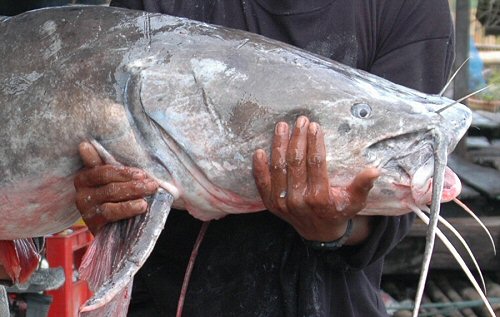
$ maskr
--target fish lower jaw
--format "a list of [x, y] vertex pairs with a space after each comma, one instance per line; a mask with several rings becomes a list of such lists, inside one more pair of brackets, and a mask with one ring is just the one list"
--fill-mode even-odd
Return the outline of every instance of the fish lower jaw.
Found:
[[[456, 198], [460, 194], [462, 187], [461, 182], [458, 177], [450, 168], [446, 167], [445, 172], [443, 190], [441, 198], [441, 203], [448, 202]], [[413, 182], [411, 187], [412, 195], [416, 205], [429, 205], [432, 201], [433, 177], [426, 179], [423, 183]]]

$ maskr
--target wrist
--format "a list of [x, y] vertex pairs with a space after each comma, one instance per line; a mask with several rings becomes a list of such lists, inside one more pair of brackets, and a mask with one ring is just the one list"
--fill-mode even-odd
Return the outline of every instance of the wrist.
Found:
[[304, 243], [310, 248], [315, 250], [326, 251], [332, 251], [336, 250], [340, 248], [348, 241], [351, 236], [353, 232], [353, 219], [348, 219], [345, 231], [339, 238], [329, 241], [321, 241], [309, 240], [303, 239]]

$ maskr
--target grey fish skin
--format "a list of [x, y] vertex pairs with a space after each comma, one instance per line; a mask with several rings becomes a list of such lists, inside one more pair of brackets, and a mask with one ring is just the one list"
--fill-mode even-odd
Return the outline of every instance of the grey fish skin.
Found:
[[[5, 62], [0, 64], [1, 143], [0, 156], [0, 214], [4, 220], [0, 228], [0, 239], [11, 239], [48, 234], [65, 228], [80, 216], [74, 206], [73, 176], [81, 167], [76, 147], [82, 140], [95, 139], [122, 164], [142, 167], [168, 187], [172, 185], [179, 191], [174, 207], [186, 208], [196, 217], [204, 220], [218, 218], [228, 213], [257, 211], [263, 209], [251, 175], [251, 155], [256, 148], [269, 149], [274, 123], [281, 120], [291, 123], [302, 114], [320, 123], [325, 133], [332, 187], [347, 185], [356, 173], [366, 167], [379, 167], [382, 174], [371, 193], [364, 214], [399, 214], [407, 212], [407, 204], [414, 203], [411, 193], [411, 178], [420, 166], [432, 161], [432, 129], [443, 130], [449, 153], [469, 126], [471, 113], [464, 105], [456, 105], [440, 114], [432, 112], [453, 101], [445, 98], [422, 94], [281, 43], [252, 34], [168, 16], [104, 7], [42, 9], [7, 19], [0, 24], [0, 54]], [[366, 119], [352, 114], [355, 104], [368, 104], [371, 110]]]
[[[77, 150], [81, 141], [90, 140], [108, 162], [140, 167], [158, 180], [163, 188], [175, 197], [174, 207], [187, 209], [192, 215], [202, 220], [217, 219], [229, 213], [255, 212], [264, 209], [254, 184], [251, 169], [251, 154], [258, 148], [269, 149], [276, 121], [285, 121], [292, 125], [298, 115], [305, 115], [321, 124], [324, 131], [332, 190], [348, 185], [359, 171], [367, 167], [377, 167], [381, 173], [369, 195], [366, 208], [360, 213], [367, 215], [397, 215], [424, 208], [431, 200], [435, 145], [449, 154], [470, 125], [471, 113], [466, 106], [457, 104], [440, 113], [435, 111], [454, 102], [443, 97], [426, 95], [287, 45], [245, 32], [162, 15], [104, 7], [65, 7], [39, 10], [0, 20], [0, 57], [0, 119], [0, 241], [44, 235], [61, 230], [72, 224], [80, 216], [74, 205], [73, 177], [82, 166]], [[99, 251], [90, 256], [87, 266], [97, 294], [81, 310], [85, 316], [123, 316], [126, 298], [120, 295], [126, 293], [134, 275], [152, 249], [169, 207], [155, 208], [150, 211], [153, 221], [139, 218], [105, 227], [92, 246], [99, 250], [109, 248], [110, 242], [125, 241], [119, 247], [121, 256], [106, 265], [106, 275], [100, 278], [97, 268], [102, 261]], [[460, 183], [452, 170], [446, 170], [442, 200], [454, 199], [460, 190]], [[132, 237], [103, 238], [102, 232], [112, 233], [116, 228], [118, 232], [129, 232]]]
[[[197, 218], [204, 220], [220, 218], [228, 213], [253, 212], [263, 209], [251, 172], [251, 155], [256, 148], [269, 149], [274, 124], [281, 120], [292, 124], [298, 115], [305, 115], [320, 123], [325, 133], [332, 187], [346, 186], [361, 169], [372, 166], [380, 168], [382, 176], [375, 184], [363, 214], [395, 215], [409, 212], [408, 205], [417, 203], [412, 195], [412, 175], [432, 168], [432, 129], [441, 130], [449, 153], [470, 125], [471, 113], [465, 106], [458, 104], [440, 114], [433, 112], [453, 101], [443, 97], [426, 95], [292, 47], [257, 35], [169, 16], [105, 7], [71, 7], [38, 10], [7, 19], [0, 23], [0, 54], [3, 58], [0, 68], [0, 143], [0, 214], [3, 220], [0, 225], [0, 240], [44, 235], [63, 229], [74, 222], [79, 215], [74, 206], [73, 176], [82, 167], [76, 147], [82, 140], [95, 140], [120, 163], [144, 168], [177, 197], [173, 207], [186, 209]], [[357, 104], [367, 104], [371, 110], [365, 118], [359, 116]]]

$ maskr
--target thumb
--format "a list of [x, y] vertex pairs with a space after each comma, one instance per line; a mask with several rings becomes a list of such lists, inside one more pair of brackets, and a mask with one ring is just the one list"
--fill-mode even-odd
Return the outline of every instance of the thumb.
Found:
[[354, 196], [361, 198], [366, 197], [368, 193], [372, 188], [375, 181], [380, 175], [380, 170], [373, 168], [366, 168], [358, 174], [350, 185], [349, 184], [348, 191]]
[[365, 207], [367, 198], [370, 191], [374, 183], [380, 174], [380, 170], [373, 168], [367, 168], [359, 173], [355, 178], [351, 184], [347, 188], [347, 193], [350, 201], [349, 212], [356, 213], [360, 211]]
[[85, 167], [90, 168], [100, 165], [103, 165], [104, 163], [94, 146], [90, 143], [86, 141], [83, 142], [79, 144], [79, 153]]

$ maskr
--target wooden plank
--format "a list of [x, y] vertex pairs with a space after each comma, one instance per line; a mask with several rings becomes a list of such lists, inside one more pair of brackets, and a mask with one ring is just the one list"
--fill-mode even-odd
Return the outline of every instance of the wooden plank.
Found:
[[[425, 246], [425, 236], [427, 232], [427, 227], [422, 221], [417, 220], [407, 236], [395, 249], [389, 256], [384, 269], [384, 273], [419, 273], [423, 254], [423, 250]], [[480, 266], [481, 270], [498, 270], [500, 267], [500, 257], [495, 255], [489, 239], [484, 231], [478, 223], [473, 218], [449, 218], [448, 220], [463, 237], [467, 242]], [[436, 242], [431, 264], [431, 268], [436, 269], [457, 269], [461, 270], [458, 264], [444, 244], [436, 238]], [[481, 218], [483, 222], [489, 230], [492, 236], [496, 246], [500, 247], [500, 216], [486, 217]], [[458, 239], [446, 228], [442, 228], [443, 231], [462, 256], [464, 260], [474, 272], [472, 261]]]
[[462, 184], [462, 188], [461, 192], [458, 197], [460, 200], [471, 199], [476, 199], [481, 197], [480, 193], [475, 190], [466, 184]]
[[492, 112], [482, 110], [479, 110], [475, 111], [476, 114], [484, 118], [487, 118], [492, 123], [496, 124], [496, 127], [500, 127], [500, 113]]
[[496, 44], [488, 44], [476, 43], [476, 46], [479, 51], [491, 51], [500, 50], [500, 45]]
[[466, 139], [466, 144], [468, 149], [478, 149], [488, 148], [492, 145], [489, 141], [487, 137], [483, 136], [468, 136]]
[[[458, 69], [463, 62], [469, 57], [469, 49], [470, 37], [469, 33], [470, 25], [470, 9], [471, 5], [469, 0], [456, 0], [455, 11], [455, 60], [454, 69]], [[453, 82], [453, 97], [455, 101], [465, 96], [469, 93], [469, 89], [468, 85], [469, 81], [469, 71], [468, 67], [463, 67], [457, 74]], [[455, 151], [459, 156], [466, 157], [467, 150], [464, 137], [457, 145]]]
[[[455, 52], [456, 52], [454, 69], [457, 69], [469, 56], [469, 47], [470, 9], [470, 0], [457, 0], [455, 10], [455, 48]], [[469, 73], [468, 67], [463, 67], [454, 79], [454, 96], [455, 100], [467, 95], [469, 91], [468, 85]]]
[[479, 192], [486, 195], [491, 198], [500, 197], [500, 171], [493, 168], [485, 167], [471, 163], [464, 159], [455, 155], [451, 155], [448, 161], [448, 165], [459, 177], [462, 182], [470, 186]]
[[500, 62], [500, 51], [497, 51], [491, 50], [489, 51], [481, 51], [480, 50], [479, 55], [484, 64], [499, 64]]
[[499, 118], [500, 114], [479, 110], [474, 110], [473, 113], [471, 128], [490, 129], [496, 129], [500, 127], [500, 120]]
[[482, 166], [491, 167], [495, 169], [500, 170], [500, 148], [491, 146], [491, 147], [472, 150], [468, 153], [471, 161]]
[[472, 157], [486, 156], [487, 157], [500, 157], [500, 147], [491, 145], [489, 147], [479, 148], [474, 149], [469, 151]]

